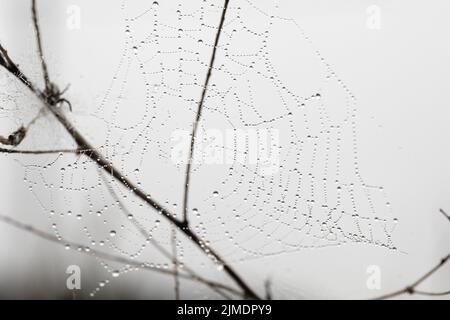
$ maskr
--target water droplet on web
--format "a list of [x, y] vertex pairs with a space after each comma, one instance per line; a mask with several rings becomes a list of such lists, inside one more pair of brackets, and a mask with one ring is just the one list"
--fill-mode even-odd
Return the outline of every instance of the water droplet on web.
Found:
[[200, 218], [201, 216], [198, 209], [197, 208], [193, 208], [195, 209], [192, 209], [192, 211], [195, 216], [195, 217]]
[[120, 273], [120, 271], [116, 270], [115, 269], [112, 273], [112, 277], [119, 277]]
[[116, 231], [115, 230], [111, 230], [109, 234], [110, 234], [111, 237], [115, 237], [116, 235]]
[[159, 7], [159, 3], [156, 1], [155, 0], [152, 4], [152, 7], [155, 9]]

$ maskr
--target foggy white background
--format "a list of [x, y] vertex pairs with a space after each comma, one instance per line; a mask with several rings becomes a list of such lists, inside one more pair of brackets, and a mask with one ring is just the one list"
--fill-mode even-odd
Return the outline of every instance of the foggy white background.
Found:
[[[448, 139], [450, 55], [447, 31], [450, 26], [446, 14], [450, 8], [448, 1], [360, 1], [317, 0], [312, 1], [258, 1], [256, 5], [266, 12], [287, 19], [276, 38], [273, 62], [286, 84], [305, 91], [322, 85], [316, 63], [309, 59], [313, 48], [317, 49], [356, 97], [359, 163], [364, 180], [370, 185], [383, 186], [388, 196], [393, 216], [399, 220], [392, 237], [397, 250], [361, 244], [346, 244], [338, 247], [306, 249], [232, 264], [254, 288], [262, 292], [264, 279], [272, 280], [274, 298], [369, 298], [401, 288], [412, 282], [447, 254], [450, 232], [448, 224], [438, 211], [439, 207], [450, 212], [450, 173]], [[52, 78], [62, 87], [71, 84], [67, 97], [72, 102], [74, 110], [70, 117], [95, 145], [102, 145], [109, 140], [119, 141], [117, 150], [126, 150], [132, 139], [120, 130], [105, 133], [112, 115], [110, 106], [117, 101], [117, 89], [108, 97], [108, 91], [126, 46], [133, 46], [126, 39], [123, 14], [142, 13], [152, 5], [149, 1], [85, 1], [62, 1], [38, 0], [44, 46]], [[143, 271], [126, 273], [113, 280], [98, 261], [1, 224], [0, 229], [0, 298], [26, 297], [59, 298], [72, 296], [65, 287], [66, 267], [72, 264], [80, 265], [83, 279], [80, 296], [86, 297], [105, 279], [112, 281], [95, 296], [101, 298], [173, 298], [172, 279]], [[50, 199], [43, 185], [33, 196], [24, 180], [24, 165], [38, 161], [33, 158], [0, 154], [0, 212], [50, 232], [52, 220], [36, 198], [55, 210], [88, 211], [82, 196], [63, 190]], [[33, 81], [40, 81], [39, 67], [35, 49], [29, 1], [0, 0], [0, 41], [25, 72], [32, 75]], [[178, 204], [180, 211], [183, 176], [168, 165], [154, 163], [158, 157], [152, 154], [140, 162], [139, 147], [119, 165], [131, 174], [135, 162], [147, 168], [142, 178], [156, 198]], [[49, 116], [36, 125], [35, 136], [24, 142], [23, 148], [51, 147], [70, 145], [70, 140]], [[145, 90], [141, 78], [130, 75], [130, 82], [117, 118], [122, 125], [136, 121], [145, 112], [138, 107]], [[19, 95], [18, 102], [31, 101], [27, 107], [18, 106], [9, 113], [2, 108], [0, 118], [0, 134], [6, 135], [35, 113], [37, 103]], [[191, 248], [186, 250], [185, 262], [200, 266], [203, 274], [225, 281], [227, 277]], [[450, 285], [450, 269], [448, 265], [422, 285], [421, 290], [443, 291]], [[201, 204], [210, 182], [207, 173], [199, 174], [192, 187], [192, 202]], [[182, 281], [182, 298], [216, 297], [202, 286]], [[62, 227], [64, 237], [79, 242], [86, 241], [85, 235], [72, 216]], [[176, 23], [175, 14], [179, 1], [160, 0], [161, 20]], [[380, 266], [381, 274], [381, 290], [370, 290], [367, 286], [367, 268], [372, 265]], [[189, 129], [193, 113], [174, 108], [167, 111], [174, 113], [175, 125]], [[367, 8], [374, 5], [380, 9], [380, 29], [369, 29]], [[72, 4], [80, 8], [80, 28], [71, 30], [67, 25]], [[257, 27], [260, 22], [258, 11], [246, 10], [248, 24]], [[312, 46], [306, 46], [293, 20], [303, 29], [312, 42]], [[107, 194], [92, 192], [94, 204], [100, 206]], [[170, 129], [161, 129], [161, 134], [147, 139], [169, 139]], [[220, 15], [205, 16], [206, 23], [216, 26]], [[255, 85], [256, 100], [271, 99]], [[148, 32], [154, 27], [137, 24], [138, 35]], [[60, 171], [55, 169], [47, 178], [58, 183]], [[211, 43], [215, 32], [205, 32], [203, 41]], [[249, 6], [249, 2], [232, 0], [230, 6]], [[188, 71], [198, 73], [202, 82], [205, 66]], [[205, 48], [200, 52], [205, 62], [212, 49]], [[193, 89], [187, 96], [198, 97], [201, 91]], [[194, 10], [200, 1], [182, 7]], [[155, 184], [153, 180], [167, 180], [171, 183]], [[139, 74], [135, 64], [128, 73]], [[90, 165], [86, 175], [96, 171]], [[90, 230], [102, 229], [92, 223]], [[38, 160], [40, 165], [53, 157]], [[18, 96], [10, 84], [5, 86]]]

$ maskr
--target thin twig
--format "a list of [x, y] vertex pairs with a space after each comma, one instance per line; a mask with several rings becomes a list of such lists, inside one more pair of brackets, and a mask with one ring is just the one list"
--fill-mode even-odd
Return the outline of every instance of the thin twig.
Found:
[[40, 60], [45, 84], [45, 89], [47, 90], [49, 89], [51, 84], [50, 81], [47, 65], [45, 60], [43, 51], [41, 38], [37, 11], [36, 4], [36, 0], [32, 0], [32, 15], [34, 28], [35, 30], [38, 49], [39, 55]]
[[450, 222], [450, 215], [449, 215], [442, 209], [439, 210], [441, 214], [442, 213]]
[[43, 112], [47, 109], [44, 107], [42, 107], [42, 109], [41, 107], [35, 117], [33, 117], [33, 118], [25, 127], [27, 131], [28, 131], [31, 126], [45, 113]]
[[188, 203], [190, 186], [191, 166], [193, 161], [193, 157], [195, 148], [195, 141], [201, 116], [204, 103], [215, 60], [217, 48], [219, 43], [220, 36], [222, 31], [229, 2], [229, 0], [225, 0], [219, 25], [216, 33], [215, 40], [211, 57], [205, 80], [200, 99], [191, 135], [190, 148], [188, 161], [186, 166], [185, 179], [183, 202], [182, 213], [183, 211], [183, 221], [187, 226], [189, 222], [188, 217]]
[[171, 229], [171, 233], [172, 253], [173, 257], [172, 261], [174, 270], [174, 282], [175, 300], [180, 300], [180, 283], [179, 276], [178, 263], [177, 256], [178, 258], [177, 247], [177, 241], [176, 230], [174, 226], [173, 225]]
[[[171, 261], [172, 257], [170, 253], [155, 240], [136, 218], [131, 220], [132, 223], [140, 233], [144, 239], [149, 241], [161, 254]], [[100, 172], [100, 176], [102, 179], [108, 191], [115, 201], [119, 204], [121, 211], [126, 218], [131, 215], [134, 217], [125, 204], [121, 200], [117, 194], [117, 193], [113, 188], [110, 181], [108, 181], [106, 177], [104, 172]]]
[[[30, 233], [36, 236], [60, 245], [69, 246], [75, 248], [81, 248], [82, 250], [77, 252], [93, 255], [106, 260], [123, 264], [137, 267], [141, 269], [169, 275], [173, 275], [173, 271], [169, 269], [160, 268], [149, 265], [148, 263], [130, 259], [95, 249], [76, 242], [71, 241], [61, 238], [59, 238], [54, 235], [38, 229], [30, 225], [25, 224], [15, 219], [0, 214], [0, 221], [1, 221], [16, 228]], [[216, 288], [230, 292], [230, 293], [240, 295], [241, 293], [230, 287], [194, 274], [186, 274], [182, 273], [178, 276], [186, 279], [196, 281], [208, 286]]]
[[64, 149], [44, 150], [20, 150], [12, 149], [0, 148], [0, 153], [19, 154], [37, 155], [48, 154], [70, 153], [72, 153], [76, 154], [84, 152], [86, 151], [75, 149]]
[[450, 291], [436, 292], [427, 292], [415, 290], [414, 293], [419, 295], [434, 296], [440, 296], [449, 295], [450, 293]]
[[[153, 238], [135, 217], [131, 220], [133, 224], [143, 237], [147, 240], [161, 253], [172, 262], [173, 262], [175, 267], [174, 272], [174, 276], [176, 281], [175, 284], [175, 289], [177, 300], [179, 296], [177, 293], [179, 293], [177, 280], [179, 279], [178, 274], [178, 263], [175, 251], [172, 255]], [[122, 213], [127, 217], [132, 214], [128, 209], [123, 203], [120, 199], [116, 192], [113, 188], [110, 183], [106, 178], [104, 172], [100, 172], [100, 175], [110, 194], [113, 198], [119, 205]], [[172, 227], [172, 232], [175, 230]]]

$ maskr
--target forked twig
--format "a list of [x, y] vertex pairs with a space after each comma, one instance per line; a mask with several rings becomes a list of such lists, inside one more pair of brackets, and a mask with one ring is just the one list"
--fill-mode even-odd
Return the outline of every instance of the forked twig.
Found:
[[450, 254], [445, 257], [441, 259], [439, 263], [410, 285], [400, 290], [387, 294], [375, 298], [375, 300], [379, 300], [386, 299], [398, 296], [404, 294], [415, 294], [438, 295], [449, 294], [447, 293], [425, 293], [421, 291], [417, 291], [416, 288], [418, 286], [432, 275], [437, 271], [444, 266], [444, 265], [450, 258]]
[[64, 149], [44, 150], [20, 150], [12, 149], [0, 148], [0, 153], [19, 154], [37, 155], [48, 154], [68, 153], [72, 153], [76, 154], [81, 153], [86, 151], [75, 149]]
[[[141, 224], [137, 219], [133, 218], [131, 221], [136, 228], [145, 239], [145, 240], [150, 242], [158, 251], [171, 261], [174, 265], [175, 293], [177, 300], [179, 296], [179, 289], [178, 264], [177, 257], [175, 251], [172, 255], [154, 239]], [[122, 213], [127, 217], [131, 215], [131, 213], [126, 206], [122, 202], [110, 183], [105, 177], [104, 172], [99, 172], [102, 179], [110, 194], [113, 198], [119, 205]], [[186, 271], [189, 273], [195, 273], [188, 269]], [[172, 238], [174, 232], [172, 227]]]
[[442, 209], [439, 210], [441, 214], [442, 213], [450, 222], [450, 215], [449, 215]]

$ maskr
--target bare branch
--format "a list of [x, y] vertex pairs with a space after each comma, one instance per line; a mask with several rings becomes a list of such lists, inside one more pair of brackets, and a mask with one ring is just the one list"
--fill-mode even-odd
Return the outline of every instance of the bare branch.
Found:
[[192, 164], [195, 146], [195, 141], [198, 129], [199, 123], [201, 118], [203, 106], [212, 72], [216, 55], [217, 48], [219, 43], [220, 36], [222, 31], [229, 2], [229, 0], [225, 0], [219, 25], [216, 33], [215, 40], [211, 57], [205, 80], [198, 107], [195, 120], [193, 124], [193, 130], [192, 128], [190, 147], [189, 156], [186, 168], [185, 176], [185, 180], [183, 202], [182, 213], [183, 211], [183, 222], [188, 226], [188, 204], [190, 184], [191, 166]]
[[172, 251], [173, 257], [172, 261], [174, 269], [174, 284], [175, 298], [176, 300], [180, 300], [180, 286], [179, 275], [178, 264], [177, 255], [178, 257], [177, 248], [177, 242], [176, 231], [175, 227], [172, 226], [171, 231], [171, 235]]
[[0, 153], [19, 154], [37, 155], [48, 154], [68, 153], [72, 153], [76, 154], [84, 152], [88, 151], [87, 150], [69, 149], [64, 149], [44, 150], [22, 150], [10, 149], [0, 148]]
[[[43, 239], [56, 243], [60, 245], [67, 245], [74, 248], [88, 248], [85, 245], [57, 237], [51, 234], [35, 228], [35, 227], [25, 224], [14, 219], [8, 216], [0, 215], [0, 221], [13, 226], [17, 228], [28, 232]], [[147, 263], [138, 263], [137, 261], [128, 259], [123, 257], [114, 255], [109, 253], [97, 250], [90, 247], [89, 246], [89, 250], [85, 250], [83, 251], [93, 253], [99, 257], [108, 260], [127, 264], [143, 266]], [[157, 272], [160, 272], [172, 274], [172, 271], [164, 269], [153, 267], [147, 266], [146, 269], [153, 270]], [[133, 261], [133, 263], [129, 262]]]
[[415, 290], [414, 293], [419, 295], [434, 296], [440, 296], [449, 295], [450, 293], [450, 291], [438, 292], [429, 292], [419, 291]]
[[442, 209], [438, 210], [450, 221], [450, 216]]

